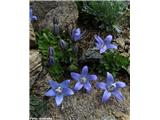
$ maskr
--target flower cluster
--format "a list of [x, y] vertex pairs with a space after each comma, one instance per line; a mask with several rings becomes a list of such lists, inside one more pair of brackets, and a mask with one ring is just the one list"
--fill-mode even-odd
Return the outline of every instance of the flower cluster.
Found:
[[[102, 102], [106, 102], [111, 96], [111, 95], [115, 96], [118, 101], [122, 101], [124, 98], [122, 94], [119, 90], [119, 88], [123, 88], [127, 85], [123, 82], [114, 82], [114, 81], [113, 77], [111, 73], [107, 72], [106, 82], [98, 82], [96, 83], [96, 87], [101, 89], [105, 91], [104, 92], [102, 98]], [[54, 81], [50, 80], [49, 79], [49, 83], [51, 87], [45, 94], [45, 96], [54, 97], [55, 97], [56, 105], [58, 106], [62, 103], [64, 95], [65, 96], [70, 96], [74, 94], [73, 90], [70, 87], [69, 89], [70, 80], [66, 80], [61, 83], [58, 83]], [[91, 76], [88, 72], [88, 66], [84, 66], [82, 69], [81, 74], [75, 72], [71, 72], [71, 75], [72, 79], [76, 81], [76, 83], [74, 87], [74, 90], [77, 91], [81, 90], [84, 86], [84, 89], [86, 89], [87, 93], [90, 93], [92, 88], [90, 82], [92, 81], [96, 81], [98, 79], [96, 75], [92, 74]]]
[[[49, 83], [51, 87], [45, 94], [45, 96], [54, 97], [55, 97], [55, 102], [57, 106], [61, 105], [61, 104], [63, 100], [64, 96], [70, 96], [74, 94], [74, 92], [76, 92], [82, 89], [83, 88], [85, 89], [87, 93], [90, 93], [92, 89], [92, 87], [91, 82], [95, 81], [99, 80], [98, 79], [97, 75], [93, 74], [89, 74], [88, 70], [88, 66], [87, 65], [82, 68], [81, 73], [73, 72], [70, 73], [71, 78], [76, 82], [73, 88], [73, 91], [70, 87], [69, 89], [70, 80], [65, 80], [61, 83], [58, 83], [52, 80], [49, 80]], [[108, 101], [111, 96], [114, 96], [118, 101], [122, 101], [124, 98], [122, 94], [119, 90], [121, 88], [123, 88], [127, 85], [123, 82], [115, 82], [111, 73], [107, 72], [106, 78], [105, 82], [97, 82], [96, 84], [96, 88], [104, 90], [104, 92], [102, 98], [102, 102], [104, 102]], [[106, 52], [109, 49], [117, 49], [117, 46], [113, 44], [111, 44], [112, 39], [113, 39], [112, 35], [107, 35], [105, 39], [103, 40], [100, 36], [96, 35], [95, 36], [96, 43], [96, 47], [99, 51], [101, 55], [102, 53]], [[80, 28], [76, 28], [78, 29], [73, 29], [71, 34], [71, 38], [74, 42], [79, 41], [82, 37], [84, 33], [84, 31], [82, 34]], [[53, 65], [54, 63], [54, 49], [51, 47], [49, 47], [48, 50], [49, 61], [49, 65]], [[68, 43], [62, 39], [61, 39], [59, 43], [62, 50], [68, 49], [67, 48]], [[78, 47], [73, 50], [78, 52]], [[77, 47], [75, 43], [73, 47]]]
[[[63, 100], [65, 96], [70, 96], [74, 94], [74, 92], [76, 92], [82, 89], [83, 88], [85, 89], [87, 93], [90, 93], [92, 89], [92, 87], [91, 82], [95, 81], [99, 80], [98, 79], [97, 75], [93, 74], [89, 74], [88, 70], [88, 66], [87, 65], [82, 68], [81, 73], [73, 72], [70, 73], [72, 79], [76, 82], [74, 86], [73, 90], [69, 87], [70, 83], [70, 80], [64, 80], [63, 82], [59, 83], [53, 80], [49, 80], [48, 82], [51, 87], [45, 94], [45, 96], [51, 97], [55, 97], [55, 102], [57, 106], [61, 105]], [[119, 90], [121, 88], [127, 87], [125, 86], [127, 85], [123, 82], [115, 82], [111, 73], [107, 72], [107, 74], [105, 82], [97, 82], [96, 84], [96, 88], [104, 90], [104, 92], [102, 98], [102, 102], [104, 102], [108, 101], [111, 96], [114, 96], [118, 101], [122, 101], [124, 98], [122, 94]], [[109, 49], [117, 49], [117, 46], [111, 43], [112, 39], [113, 39], [112, 35], [107, 35], [105, 39], [103, 40], [100, 36], [96, 35], [95, 34], [96, 46], [97, 50], [99, 50], [100, 54], [104, 53], [105, 52]], [[81, 32], [80, 28], [74, 28], [71, 33], [71, 38], [74, 43], [72, 47], [73, 47], [73, 51], [76, 53], [78, 53], [78, 47], [76, 44], [77, 41], [81, 40], [85, 32], [81, 33]], [[48, 46], [48, 62], [49, 66], [55, 64], [54, 57], [54, 48], [50, 46], [49, 48]], [[65, 40], [61, 39], [59, 42], [59, 44], [62, 50], [66, 50], [68, 45], [68, 44]], [[57, 25], [57, 21], [55, 18], [53, 21], [55, 25], [53, 32], [56, 34], [60, 33], [59, 32], [59, 29]], [[33, 15], [32, 14], [32, 10], [30, 7], [30, 22], [38, 19], [37, 18], [37, 17]]]

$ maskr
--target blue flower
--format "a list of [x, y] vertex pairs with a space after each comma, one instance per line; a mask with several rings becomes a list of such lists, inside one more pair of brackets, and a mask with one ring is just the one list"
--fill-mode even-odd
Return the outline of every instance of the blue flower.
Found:
[[48, 63], [49, 61], [49, 65], [53, 65], [54, 63], [54, 51], [53, 47], [49, 47], [48, 50], [48, 54], [49, 58]]
[[96, 83], [96, 87], [101, 89], [105, 91], [104, 92], [102, 98], [102, 102], [104, 102], [108, 101], [111, 96], [113, 95], [118, 101], [122, 101], [124, 98], [122, 94], [119, 90], [119, 88], [123, 88], [126, 87], [126, 84], [123, 82], [118, 81], [120, 82], [114, 82], [114, 81], [113, 77], [111, 73], [107, 72], [106, 81], [107, 82], [100, 82]]
[[84, 31], [81, 35], [81, 31], [80, 28], [75, 29], [75, 27], [72, 31], [72, 32], [71, 36], [72, 40], [76, 41], [80, 40], [82, 36], [84, 33]]
[[58, 83], [52, 80], [50, 80], [48, 81], [51, 87], [52, 88], [48, 90], [45, 94], [45, 96], [52, 97], [52, 96], [55, 97], [55, 101], [57, 106], [58, 106], [62, 103], [64, 96], [70, 96], [74, 94], [73, 90], [69, 88], [70, 80], [66, 80], [61, 83]]
[[97, 76], [95, 75], [89, 75], [88, 72], [88, 66], [84, 66], [82, 69], [82, 70], [81, 74], [75, 72], [71, 72], [71, 76], [76, 82], [77, 80], [77, 82], [74, 87], [75, 90], [77, 91], [81, 89], [83, 87], [87, 90], [88, 94], [91, 90], [91, 86], [90, 81], [95, 80], [97, 80]]
[[103, 40], [102, 39], [100, 36], [96, 35], [95, 34], [95, 38], [97, 42], [96, 41], [96, 46], [99, 51], [100, 49], [100, 53], [104, 53], [107, 49], [117, 49], [117, 46], [113, 44], [111, 44], [112, 39], [112, 35], [105, 36], [107, 37]]
[[32, 16], [32, 11], [33, 11], [30, 7], [30, 14], [29, 12], [30, 18], [30, 22], [38, 19], [37, 18], [37, 17], [33, 15]]

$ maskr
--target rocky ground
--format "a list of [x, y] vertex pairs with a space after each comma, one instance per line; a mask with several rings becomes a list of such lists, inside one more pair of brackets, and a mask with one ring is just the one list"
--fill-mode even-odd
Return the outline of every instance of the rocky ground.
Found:
[[[53, 98], [45, 98], [43, 94], [47, 91], [48, 87], [49, 89], [48, 80], [52, 78], [50, 76], [42, 64], [41, 57], [36, 45], [36, 40], [34, 31], [37, 31], [45, 27], [49, 28], [49, 29], [53, 28], [55, 24], [59, 26], [62, 31], [66, 31], [70, 34], [71, 29], [76, 26], [76, 22], [78, 17], [78, 10], [76, 4], [73, 2], [31, 2], [31, 6], [34, 12], [39, 18], [38, 22], [30, 24], [30, 95], [37, 96], [39, 100], [46, 101], [50, 101], [47, 103], [48, 109], [45, 114], [41, 114], [41, 117], [46, 117], [51, 118], [54, 120], [129, 120], [130, 102], [130, 91], [129, 78], [124, 76], [122, 81], [127, 81], [127, 88], [123, 89], [122, 92], [125, 97], [125, 100], [121, 102], [117, 102], [114, 98], [110, 99], [107, 103], [101, 103], [101, 99], [102, 91], [95, 89], [95, 83], [92, 84], [93, 88], [91, 94], [88, 94], [83, 91], [80, 91], [74, 95], [69, 97], [65, 97], [61, 107], [56, 107]], [[129, 38], [117, 38], [113, 40], [119, 46], [118, 50], [121, 54], [125, 56], [129, 56], [129, 50], [130, 42]], [[84, 44], [87, 45], [83, 40], [79, 45], [83, 51]], [[90, 32], [86, 32], [86, 34], [95, 34], [95, 30]], [[54, 24], [53, 19], [59, 20]], [[93, 42], [93, 39], [90, 38], [90, 42]], [[92, 45], [87, 48], [88, 49], [92, 47]], [[30, 117], [34, 117], [31, 114]]]

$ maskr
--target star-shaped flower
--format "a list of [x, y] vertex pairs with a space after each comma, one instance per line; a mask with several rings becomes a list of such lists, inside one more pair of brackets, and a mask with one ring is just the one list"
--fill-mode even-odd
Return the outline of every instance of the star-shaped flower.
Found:
[[103, 40], [100, 36], [96, 35], [95, 36], [96, 42], [96, 46], [99, 51], [100, 49], [100, 53], [104, 53], [107, 49], [117, 49], [117, 46], [113, 44], [111, 44], [112, 39], [113, 39], [112, 35], [105, 36], [107, 37]]
[[97, 76], [95, 75], [89, 75], [88, 72], [88, 66], [84, 66], [82, 69], [82, 70], [81, 74], [75, 72], [71, 72], [71, 76], [76, 82], [77, 80], [77, 82], [74, 87], [75, 90], [77, 91], [81, 89], [83, 87], [87, 90], [88, 94], [91, 90], [91, 86], [90, 81], [97, 80]]
[[101, 89], [105, 91], [104, 92], [102, 98], [102, 102], [104, 102], [108, 101], [111, 96], [113, 95], [118, 101], [122, 101], [124, 98], [122, 94], [119, 90], [119, 88], [123, 88], [126, 87], [126, 84], [123, 82], [118, 81], [120, 82], [114, 82], [114, 81], [113, 77], [111, 73], [107, 72], [106, 81], [107, 82], [100, 82], [96, 83], [96, 87]]
[[69, 88], [70, 80], [66, 80], [61, 83], [58, 83], [52, 80], [49, 80], [49, 83], [51, 87], [52, 88], [48, 90], [45, 94], [45, 96], [53, 97], [51, 96], [55, 97], [55, 101], [57, 106], [58, 106], [62, 103], [64, 96], [69, 96], [74, 94], [73, 90]]

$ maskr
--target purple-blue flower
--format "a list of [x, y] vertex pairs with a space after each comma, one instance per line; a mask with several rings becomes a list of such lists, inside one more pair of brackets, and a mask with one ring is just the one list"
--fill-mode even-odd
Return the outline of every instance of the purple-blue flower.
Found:
[[34, 16], [32, 12], [33, 12], [32, 8], [30, 8], [30, 14], [29, 12], [30, 18], [30, 22], [36, 20], [37, 20], [37, 16]]
[[48, 90], [45, 94], [45, 96], [52, 97], [52, 96], [55, 97], [55, 101], [57, 106], [58, 106], [62, 103], [64, 96], [70, 96], [74, 94], [73, 90], [69, 88], [70, 80], [66, 80], [60, 83], [58, 83], [52, 80], [50, 80], [48, 81], [51, 87], [52, 88]]
[[126, 84], [123, 82], [118, 81], [120, 82], [114, 82], [114, 81], [113, 77], [111, 73], [107, 72], [106, 81], [104, 82], [100, 82], [96, 83], [96, 87], [101, 89], [105, 91], [104, 92], [102, 98], [102, 102], [104, 102], [108, 101], [111, 96], [114, 96], [118, 101], [122, 101], [124, 98], [122, 94], [119, 90], [119, 88], [123, 88], [126, 87]]
[[71, 36], [72, 40], [76, 41], [80, 40], [82, 36], [84, 33], [84, 31], [81, 35], [81, 31], [80, 28], [76, 28], [78, 29], [74, 28], [72, 31]]
[[111, 44], [112, 39], [113, 39], [112, 35], [105, 36], [107, 37], [103, 40], [100, 36], [96, 35], [95, 36], [96, 42], [96, 46], [99, 51], [100, 49], [100, 53], [104, 53], [107, 49], [117, 49], [117, 46], [113, 44]]
[[95, 75], [89, 75], [88, 70], [88, 66], [84, 66], [82, 69], [82, 70], [81, 74], [75, 72], [71, 72], [71, 76], [76, 82], [77, 80], [77, 82], [74, 87], [75, 90], [77, 91], [81, 89], [83, 87], [87, 90], [88, 94], [91, 90], [91, 86], [90, 81], [97, 80], [97, 76]]
[[49, 61], [48, 59], [49, 65], [53, 65], [54, 63], [54, 51], [53, 47], [49, 47], [48, 49], [48, 53], [49, 59], [48, 57]]

